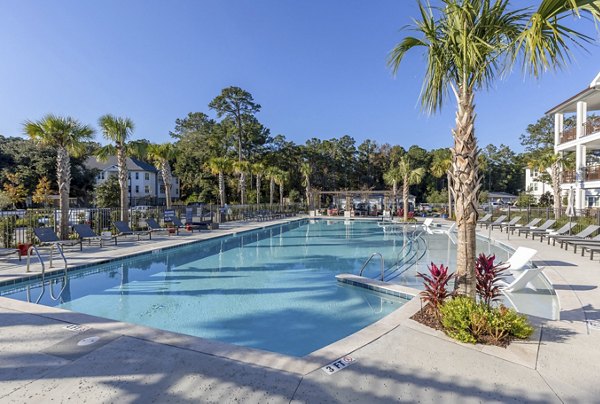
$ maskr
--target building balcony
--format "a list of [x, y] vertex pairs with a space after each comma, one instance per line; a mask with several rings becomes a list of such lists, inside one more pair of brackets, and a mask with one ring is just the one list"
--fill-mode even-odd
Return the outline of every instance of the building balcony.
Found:
[[[587, 119], [584, 125], [582, 133], [582, 137], [591, 135], [600, 132], [600, 117], [591, 117]], [[561, 132], [559, 138], [559, 145], [576, 139], [577, 126], [572, 128], [566, 129]]]
[[[600, 165], [591, 165], [586, 167], [582, 170], [584, 181], [600, 181]], [[577, 181], [576, 170], [566, 170], [562, 172], [562, 183], [574, 183]]]

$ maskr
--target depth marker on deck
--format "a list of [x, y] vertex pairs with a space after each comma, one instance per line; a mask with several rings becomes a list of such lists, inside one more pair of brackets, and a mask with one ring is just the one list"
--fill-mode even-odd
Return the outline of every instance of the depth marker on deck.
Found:
[[351, 364], [357, 362], [354, 358], [350, 356], [346, 356], [328, 364], [321, 368], [326, 374], [330, 375], [336, 373], [336, 372], [345, 368]]

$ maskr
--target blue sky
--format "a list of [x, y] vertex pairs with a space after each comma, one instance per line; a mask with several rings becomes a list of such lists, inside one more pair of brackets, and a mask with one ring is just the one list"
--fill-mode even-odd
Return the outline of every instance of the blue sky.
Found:
[[[395, 79], [386, 65], [387, 54], [405, 33], [400, 31], [416, 14], [416, 2], [411, 0], [382, 1], [317, 1], [307, 2], [286, 0], [226, 1], [105, 1], [56, 1], [0, 0], [0, 134], [7, 136], [21, 135], [23, 122], [28, 119], [38, 119], [47, 113], [68, 115], [95, 126], [99, 115], [109, 113], [131, 117], [136, 124], [135, 138], [161, 142], [170, 141], [169, 133], [175, 121], [193, 111], [209, 112], [207, 105], [225, 86], [236, 85], [248, 90], [263, 107], [257, 118], [275, 134], [282, 134], [299, 144], [312, 137], [327, 138], [351, 135], [359, 143], [367, 138], [408, 147], [415, 143], [427, 149], [450, 146], [455, 104], [450, 101], [440, 115], [429, 116], [421, 112], [418, 99], [422, 82], [424, 61], [419, 53], [411, 54]], [[600, 69], [600, 46], [588, 47], [589, 53], [576, 50], [574, 63], [563, 71], [546, 74], [541, 80], [525, 79], [519, 70], [477, 97], [477, 133], [480, 145], [504, 143], [520, 151], [519, 135], [548, 109], [586, 87]], [[582, 23], [590, 33], [590, 23]]]

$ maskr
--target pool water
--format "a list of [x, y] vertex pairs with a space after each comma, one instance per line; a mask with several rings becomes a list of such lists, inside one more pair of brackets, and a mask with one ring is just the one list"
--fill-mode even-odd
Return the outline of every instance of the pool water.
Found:
[[[393, 256], [401, 244], [398, 236], [386, 237], [376, 223], [356, 221], [311, 221], [306, 220], [215, 239], [81, 269], [70, 273], [68, 283], [58, 277], [52, 289], [46, 287], [40, 303], [87, 314], [294, 356], [303, 356], [349, 335], [380, 319], [401, 306], [405, 300], [337, 282], [334, 275], [341, 273], [356, 273], [372, 250], [384, 251], [387, 256]], [[35, 301], [41, 293], [40, 283], [32, 283], [0, 288], [0, 294], [16, 299]], [[64, 285], [64, 289], [57, 300], [53, 299]]]

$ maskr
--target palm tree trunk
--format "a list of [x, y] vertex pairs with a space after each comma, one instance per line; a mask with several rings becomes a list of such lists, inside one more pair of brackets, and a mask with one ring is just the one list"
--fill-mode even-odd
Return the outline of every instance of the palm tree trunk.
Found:
[[121, 220], [127, 222], [129, 221], [129, 209], [128, 186], [128, 173], [126, 165], [126, 156], [125, 151], [122, 145], [117, 145], [117, 158], [118, 176], [120, 188], [120, 196], [121, 216]]
[[61, 239], [67, 239], [69, 231], [69, 200], [71, 176], [70, 167], [70, 158], [67, 150], [63, 147], [59, 147], [57, 151], [57, 180], [59, 189], [60, 207], [61, 210], [59, 230]]
[[275, 185], [274, 179], [271, 179], [270, 182], [270, 204], [272, 207], [274, 199]]
[[256, 202], [258, 206], [260, 203], [260, 197], [261, 197], [260, 193], [261, 185], [261, 174], [258, 174], [257, 172], [256, 179]]
[[222, 208], [225, 204], [225, 189], [224, 174], [221, 170], [219, 173], [219, 193], [221, 206]]
[[283, 200], [284, 184], [282, 181], [279, 185], [280, 187], [280, 205], [282, 209], [283, 207]]
[[460, 94], [457, 94], [458, 108], [456, 115], [456, 126], [453, 132], [454, 140], [454, 146], [452, 150], [453, 168], [452, 177], [453, 191], [455, 203], [456, 220], [458, 231], [456, 272], [456, 287], [459, 293], [474, 297], [476, 291], [475, 287], [476, 231], [478, 196], [480, 185], [480, 180], [477, 163], [477, 156], [478, 152], [474, 129], [475, 116], [474, 111], [474, 94], [466, 88], [459, 88]]
[[551, 166], [552, 185], [553, 193], [553, 199], [554, 213], [555, 219], [559, 219], [561, 215], [562, 211], [562, 205], [560, 185], [561, 181], [560, 165], [558, 162], [554, 162]]
[[403, 187], [403, 218], [404, 222], [407, 222], [408, 218], [409, 205], [408, 201], [409, 193], [409, 185], [408, 176], [404, 176]]
[[451, 220], [453, 216], [452, 201], [451, 181], [451, 175], [449, 171], [448, 170], [447, 177], [447, 181], [448, 201], [448, 216]]
[[245, 203], [246, 183], [245, 178], [245, 174], [244, 172], [240, 172], [240, 202], [243, 206]]
[[398, 209], [397, 208], [397, 181], [394, 180], [393, 183], [393, 194], [394, 202], [393, 200], [394, 213], [396, 213]]
[[171, 209], [171, 177], [172, 179], [170, 165], [168, 161], [161, 162], [161, 171], [165, 188], [166, 205], [167, 209]]
[[305, 189], [307, 205], [307, 209], [311, 210], [311, 193], [310, 184], [308, 181]]

